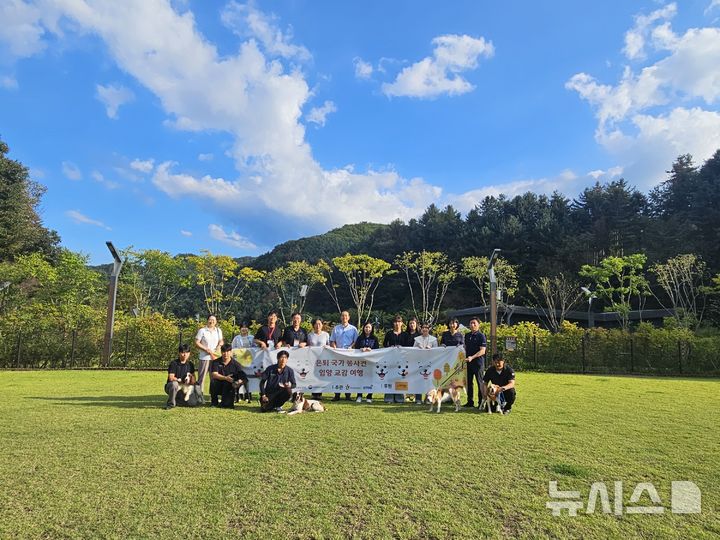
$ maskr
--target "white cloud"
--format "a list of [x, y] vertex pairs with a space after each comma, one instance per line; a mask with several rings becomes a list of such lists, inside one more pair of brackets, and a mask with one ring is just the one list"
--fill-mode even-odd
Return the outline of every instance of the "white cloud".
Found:
[[18, 89], [18, 83], [15, 77], [11, 76], [2, 76], [0, 79], [0, 87], [5, 89], [12, 90]]
[[133, 100], [135, 95], [128, 89], [122, 86], [111, 85], [106, 86], [100, 85], [96, 85], [96, 98], [105, 105], [107, 116], [112, 119], [117, 119], [117, 115], [119, 107]]
[[717, 148], [719, 142], [717, 104], [720, 99], [720, 27], [689, 28], [682, 34], [676, 33], [665, 19], [675, 14], [675, 5], [671, 4], [647, 16], [638, 16], [632, 32], [640, 32], [643, 38], [642, 45], [625, 51], [630, 56], [638, 59], [648, 46], [661, 55], [658, 61], [642, 67], [637, 74], [629, 67], [625, 68], [621, 79], [616, 85], [599, 83], [594, 77], [585, 73], [577, 73], [566, 84], [566, 88], [573, 90], [594, 107], [598, 123], [596, 138], [621, 164], [628, 179], [639, 187], [644, 188], [663, 180], [671, 161], [680, 154], [691, 153], [698, 162], [708, 159]]
[[243, 4], [232, 0], [226, 5], [221, 14], [221, 20], [225, 25], [242, 38], [251, 37], [256, 38], [262, 45], [264, 49], [269, 55], [287, 58], [297, 58], [301, 60], [309, 60], [312, 56], [305, 47], [292, 44], [292, 29], [288, 28], [286, 32], [281, 31], [276, 23], [277, 19], [273, 14], [266, 14], [257, 9], [253, 1]]
[[149, 173], [153, 170], [154, 166], [154, 159], [143, 160], [135, 159], [130, 163], [130, 167], [133, 169], [143, 173]]
[[198, 160], [201, 161], [211, 161], [214, 159], [214, 155], [211, 153], [200, 153], [198, 156]]
[[82, 173], [78, 166], [72, 162], [66, 161], [62, 161], [62, 172], [66, 178], [74, 181], [78, 181], [82, 179]]
[[720, 8], [720, 0], [712, 0], [705, 10], [703, 14], [707, 15], [716, 8]]
[[0, 5], [0, 43], [4, 43], [8, 50], [9, 56], [17, 58], [30, 57], [44, 50], [46, 46], [43, 37], [46, 31], [40, 21], [42, 13], [40, 7], [26, 3], [21, 0], [5, 0]]
[[188, 237], [192, 237], [193, 235], [193, 233], [189, 231], [185, 230], [180, 230], [180, 234], [183, 236]]
[[600, 169], [591, 171], [585, 175], [594, 179], [594, 180], [598, 180], [599, 178], [604, 177], [610, 179], [618, 177], [623, 173], [624, 168], [620, 166], [616, 166], [605, 170]]
[[210, 224], [208, 227], [208, 231], [211, 237], [212, 238], [221, 242], [239, 249], [245, 249], [250, 250], [255, 249], [258, 247], [246, 238], [234, 231], [226, 232], [220, 225]]
[[648, 35], [651, 31], [651, 26], [656, 22], [671, 19], [677, 14], [677, 7], [675, 3], [671, 3], [647, 15], [635, 15], [635, 25], [625, 33], [625, 45], [623, 52], [627, 58], [633, 60], [645, 58], [645, 45]]
[[69, 210], [65, 212], [65, 215], [72, 219], [75, 223], [82, 224], [87, 224], [99, 227], [108, 230], [112, 230], [112, 229], [99, 220], [96, 220], [89, 217], [76, 210]]
[[373, 70], [373, 66], [359, 57], [354, 57], [353, 61], [355, 69], [355, 77], [359, 79], [368, 79], [372, 76]]
[[117, 189], [119, 186], [119, 184], [115, 182], [106, 179], [100, 172], [96, 171], [92, 171], [90, 177], [95, 181], [103, 185], [108, 189]]
[[324, 126], [326, 122], [327, 115], [337, 111], [337, 108], [334, 102], [328, 100], [320, 107], [316, 107], [312, 109], [306, 116], [306, 120], [309, 122], [314, 123], [320, 126]]
[[421, 98], [434, 98], [443, 94], [456, 95], [467, 93], [474, 89], [473, 85], [459, 75], [462, 72], [475, 69], [478, 65], [478, 59], [482, 56], [489, 58], [494, 55], [494, 48], [491, 42], [481, 38], [474, 38], [467, 35], [445, 35], [434, 38], [432, 42], [435, 47], [432, 57], [427, 57], [402, 70], [393, 83], [386, 83], [382, 85], [382, 92], [389, 96], [405, 96]]

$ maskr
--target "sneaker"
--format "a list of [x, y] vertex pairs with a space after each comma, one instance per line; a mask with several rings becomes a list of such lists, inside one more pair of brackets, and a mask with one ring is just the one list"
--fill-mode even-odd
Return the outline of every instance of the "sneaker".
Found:
[[503, 415], [509, 415], [511, 413], [511, 409], [508, 409], [503, 411]]
[[366, 398], [366, 403], [372, 403], [372, 398]]
[[356, 399], [356, 403], [362, 403], [362, 397], [360, 396], [359, 395]]
[[282, 407], [278, 407], [274, 409], [276, 413], [281, 413], [281, 414], [286, 412]]
[[474, 403], [469, 401], [462, 406], [464, 408], [474, 408]]
[[171, 404], [167, 404], [164, 406], [164, 410], [169, 410], [175, 407], [176, 406]]

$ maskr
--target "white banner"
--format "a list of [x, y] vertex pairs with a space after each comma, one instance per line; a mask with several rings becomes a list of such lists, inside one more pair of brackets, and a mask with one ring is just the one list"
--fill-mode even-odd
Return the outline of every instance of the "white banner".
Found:
[[[425, 393], [434, 387], [445, 386], [452, 380], [459, 384], [465, 384], [464, 351], [462, 347], [443, 347], [428, 349], [397, 347], [378, 349], [368, 352], [327, 347], [283, 348], [289, 352], [288, 365], [294, 370], [298, 391], [315, 392], [405, 393], [414, 394]], [[251, 391], [258, 391], [260, 377], [266, 367], [276, 363], [277, 349], [272, 351], [255, 348], [247, 349], [233, 349], [233, 355], [248, 376]]]

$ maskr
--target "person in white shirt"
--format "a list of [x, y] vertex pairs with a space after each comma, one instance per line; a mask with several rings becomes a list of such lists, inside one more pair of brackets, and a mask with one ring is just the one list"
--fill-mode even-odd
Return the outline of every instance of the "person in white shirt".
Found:
[[[430, 325], [426, 323], [421, 324], [421, 335], [414, 338], [414, 347], [424, 349], [430, 349], [438, 347], [438, 341], [436, 337], [430, 334]], [[423, 404], [422, 398], [422, 394], [415, 394], [415, 403], [419, 405]]]
[[[329, 345], [330, 336], [327, 332], [323, 330], [323, 322], [321, 318], [317, 318], [312, 321], [313, 330], [307, 334], [307, 345], [311, 347], [321, 347]], [[313, 393], [311, 398], [318, 400], [322, 400], [322, 393]]]
[[254, 336], [249, 333], [249, 328], [247, 322], [242, 322], [240, 326], [239, 334], [235, 336], [232, 342], [232, 349], [248, 348], [255, 347]]
[[207, 320], [207, 325], [199, 330], [195, 338], [195, 344], [199, 351], [198, 379], [197, 384], [203, 389], [204, 379], [208, 372], [211, 362], [219, 357], [218, 350], [224, 343], [222, 331], [217, 325], [217, 319], [214, 315], [210, 315]]

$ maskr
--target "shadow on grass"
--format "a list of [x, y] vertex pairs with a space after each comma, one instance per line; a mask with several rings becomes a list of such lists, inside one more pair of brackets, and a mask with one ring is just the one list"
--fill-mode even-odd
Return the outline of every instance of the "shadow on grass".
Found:
[[154, 395], [138, 396], [93, 396], [71, 397], [52, 396], [46, 397], [28, 397], [27, 399], [51, 402], [62, 405], [75, 406], [111, 407], [122, 408], [138, 408], [142, 409], [157, 408], [163, 407], [167, 398], [159, 394]]

